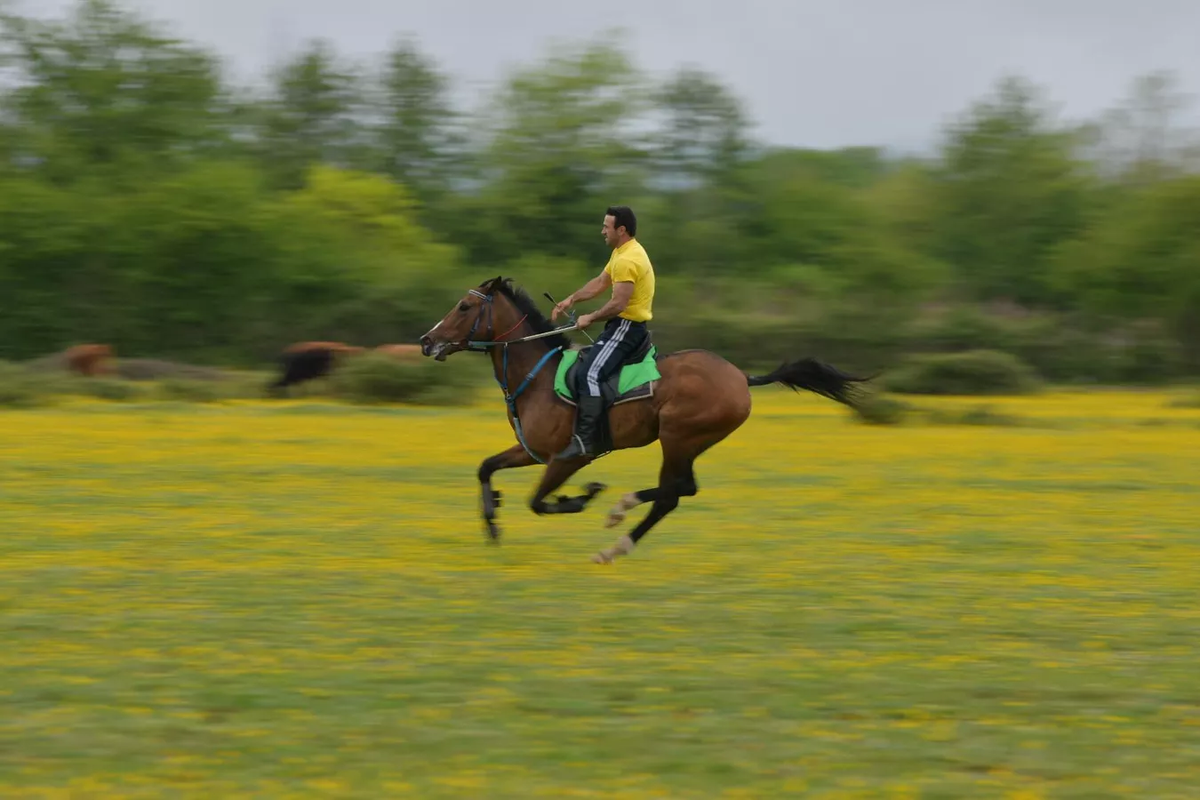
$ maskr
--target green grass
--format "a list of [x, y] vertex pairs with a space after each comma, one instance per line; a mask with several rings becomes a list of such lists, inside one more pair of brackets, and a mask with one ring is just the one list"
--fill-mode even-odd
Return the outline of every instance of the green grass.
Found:
[[690, 797], [1188, 797], [1200, 783], [1200, 631], [1195, 565], [1200, 554], [1200, 428], [1138, 424], [1150, 414], [1200, 422], [1195, 410], [1168, 408], [1161, 395], [1076, 395], [994, 402], [995, 412], [1071, 421], [1071, 426], [861, 425], [826, 400], [766, 390], [747, 426], [697, 465], [701, 492], [655, 530], [632, 557], [604, 568], [588, 557], [617, 536], [600, 525], [617, 494], [653, 484], [658, 448], [612, 455], [577, 477], [612, 487], [582, 516], [538, 518], [522, 506], [541, 469], [502, 472], [504, 545], [487, 547], [478, 519], [475, 468], [512, 441], [497, 396], [482, 408], [438, 411], [281, 404], [144, 406], [96, 403], [0, 413], [0, 796]]

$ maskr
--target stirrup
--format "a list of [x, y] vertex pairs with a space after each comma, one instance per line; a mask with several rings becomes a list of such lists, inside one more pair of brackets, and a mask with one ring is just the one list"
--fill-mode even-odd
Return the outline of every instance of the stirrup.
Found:
[[578, 457], [585, 456], [589, 457], [594, 456], [594, 452], [590, 452], [580, 436], [573, 433], [571, 439], [566, 448], [554, 457], [559, 460], [566, 460]]

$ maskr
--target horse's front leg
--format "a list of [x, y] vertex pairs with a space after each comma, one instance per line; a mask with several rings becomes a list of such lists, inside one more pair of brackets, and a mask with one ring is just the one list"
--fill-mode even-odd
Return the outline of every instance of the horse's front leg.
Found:
[[584, 487], [584, 494], [572, 497], [561, 495], [553, 502], [546, 502], [547, 497], [566, 482], [570, 477], [591, 462], [591, 458], [573, 458], [566, 461], [553, 460], [548, 464], [541, 481], [529, 503], [531, 510], [536, 514], [572, 514], [584, 511], [593, 498], [608, 487], [601, 483], [591, 482]]
[[499, 470], [530, 466], [535, 462], [521, 445], [517, 444], [502, 452], [486, 459], [482, 462], [478, 471], [478, 477], [481, 485], [482, 505], [482, 513], [490, 541], [496, 543], [499, 539], [499, 529], [495, 522], [497, 509], [501, 503], [501, 493], [491, 488], [491, 476]]

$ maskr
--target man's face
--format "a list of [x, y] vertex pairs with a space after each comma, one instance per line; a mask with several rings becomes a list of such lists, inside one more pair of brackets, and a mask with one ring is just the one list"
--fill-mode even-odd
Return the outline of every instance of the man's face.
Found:
[[615, 219], [611, 214], [604, 217], [602, 232], [606, 242], [611, 248], [617, 247], [619, 243], [617, 230], [615, 226]]

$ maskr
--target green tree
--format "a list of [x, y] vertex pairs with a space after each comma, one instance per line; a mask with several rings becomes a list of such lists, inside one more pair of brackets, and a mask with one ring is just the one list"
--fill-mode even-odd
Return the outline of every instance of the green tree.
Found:
[[17, 85], [3, 97], [8, 157], [35, 168], [49, 180], [68, 184], [89, 171], [103, 170], [109, 180], [127, 185], [133, 176], [165, 169], [217, 148], [225, 139], [222, 97], [217, 61], [203, 51], [164, 34], [150, 24], [104, 0], [81, 0], [64, 22], [47, 22], [0, 13], [0, 34], [9, 51]]
[[1155, 319], [1164, 321], [1187, 352], [1192, 368], [1200, 368], [1200, 177], [1192, 176], [1156, 183], [1130, 196], [1100, 219], [1082, 237], [1061, 247], [1054, 262], [1053, 283], [1064, 303], [1074, 304], [1092, 313], [1124, 320]]
[[106, 281], [84, 263], [89, 245], [101, 231], [96, 220], [95, 207], [88, 192], [77, 186], [71, 191], [32, 176], [6, 177], [0, 185], [0, 292], [0, 358], [26, 358], [69, 341], [81, 325], [95, 322], [106, 297]]
[[1200, 143], [1195, 134], [1179, 125], [1179, 118], [1191, 103], [1189, 98], [1179, 88], [1178, 78], [1174, 73], [1160, 71], [1138, 76], [1133, 82], [1123, 102], [1083, 128], [1084, 140], [1083, 154], [1094, 164], [1098, 175], [1126, 184], [1142, 186], [1179, 175], [1188, 170], [1196, 146]]
[[307, 329], [306, 336], [325, 335], [361, 341], [411, 340], [429, 327], [430, 309], [448, 308], [475, 276], [464, 277], [457, 248], [435, 242], [416, 218], [416, 202], [404, 187], [379, 175], [314, 166], [307, 175], [304, 187], [281, 198], [271, 214], [284, 266], [276, 292], [305, 325], [293, 327], [295, 337]]
[[895, 165], [885, 174], [863, 187], [861, 196], [881, 222], [885, 236], [913, 252], [932, 257], [941, 223], [937, 213], [936, 203], [935, 178], [927, 164], [916, 161], [906, 161]]
[[694, 68], [679, 69], [653, 95], [655, 125], [646, 143], [647, 163], [660, 202], [643, 202], [641, 208], [646, 242], [655, 244], [659, 268], [697, 277], [752, 268], [740, 259], [739, 203], [745, 192], [740, 170], [750, 155], [749, 121], [740, 100], [714, 76]]
[[449, 80], [410, 37], [397, 42], [387, 54], [379, 88], [377, 138], [382, 171], [409, 187], [421, 197], [426, 199], [445, 190], [447, 182], [457, 176], [452, 174], [453, 158], [461, 153], [463, 143], [455, 127], [457, 115], [448, 98]]
[[784, 283], [794, 279], [809, 289], [824, 291], [831, 297], [856, 298], [871, 305], [906, 306], [920, 297], [932, 284], [938, 274], [934, 264], [889, 234], [887, 221], [858, 191], [819, 179], [806, 170], [781, 171], [769, 161], [761, 165], [754, 193], [760, 203], [754, 228], [753, 262], [771, 268], [772, 281]]
[[730, 172], [746, 154], [749, 147], [747, 135], [748, 121], [740, 101], [711, 74], [694, 68], [684, 68], [675, 73], [654, 95], [654, 104], [662, 123], [655, 129], [648, 149], [653, 163], [668, 187], [718, 181]]
[[995, 95], [978, 103], [948, 131], [939, 168], [935, 173], [938, 223], [935, 254], [954, 267], [961, 287], [973, 298], [1002, 297], [1031, 304], [1046, 300], [1046, 291], [1043, 281], [1048, 258], [1058, 244], [1075, 236], [1085, 223], [1088, 184], [1072, 154], [1075, 143], [1070, 132], [1055, 129], [1033, 86], [1024, 81], [1012, 78], [1001, 81]]
[[258, 148], [260, 156], [275, 184], [282, 188], [298, 188], [311, 165], [319, 163], [345, 167], [362, 165], [371, 159], [369, 132], [362, 118], [365, 111], [362, 85], [358, 74], [341, 60], [330, 44], [320, 39], [307, 44], [304, 49], [273, 72], [273, 91], [261, 108]]
[[632, 175], [644, 158], [634, 137], [633, 124], [645, 115], [638, 73], [628, 55], [605, 37], [573, 49], [561, 47], [540, 64], [516, 71], [497, 93], [484, 118], [489, 140], [480, 163], [487, 183], [481, 194], [490, 219], [476, 230], [476, 253], [495, 264], [532, 249], [554, 257], [597, 259], [605, 256], [599, 231], [604, 208], [634, 191], [639, 182]]

